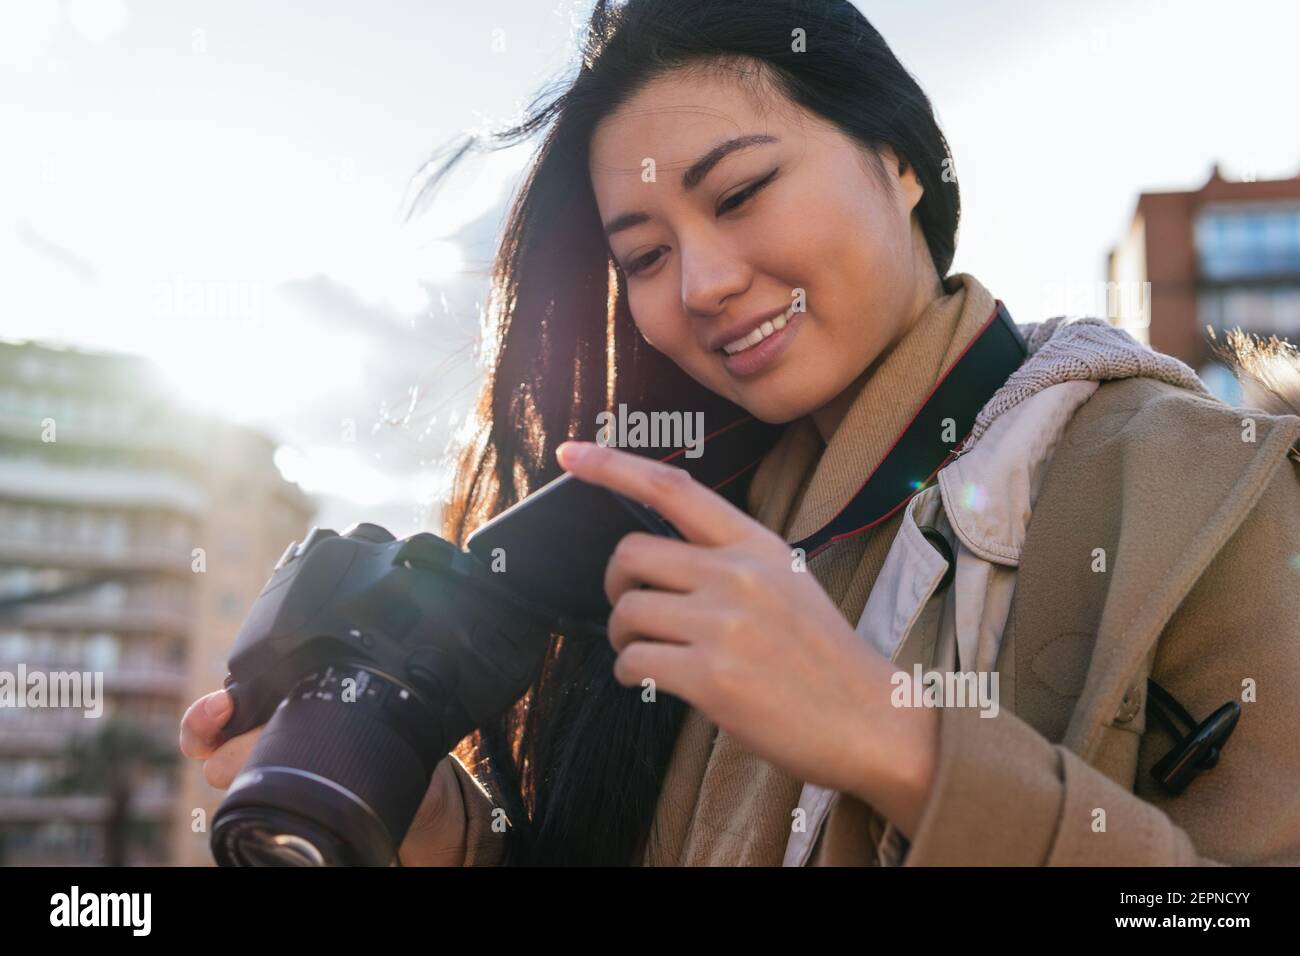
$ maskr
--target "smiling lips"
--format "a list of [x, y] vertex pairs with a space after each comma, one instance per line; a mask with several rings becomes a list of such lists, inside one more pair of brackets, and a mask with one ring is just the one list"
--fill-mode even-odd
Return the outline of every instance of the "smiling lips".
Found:
[[746, 335], [724, 345], [721, 349], [728, 355], [732, 355], [750, 348], [784, 328], [792, 315], [794, 307], [794, 302], [783, 314], [772, 320], [766, 321]]
[[794, 337], [798, 336], [804, 317], [792, 308], [775, 318], [764, 322], [758, 328], [715, 352], [730, 375], [738, 379], [756, 376], [773, 367], [790, 347]]

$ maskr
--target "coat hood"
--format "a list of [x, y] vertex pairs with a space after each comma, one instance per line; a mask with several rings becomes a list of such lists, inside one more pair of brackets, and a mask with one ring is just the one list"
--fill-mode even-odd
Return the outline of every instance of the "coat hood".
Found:
[[964, 455], [975, 445], [995, 419], [1047, 387], [1069, 381], [1101, 381], [1134, 377], [1150, 377], [1210, 397], [1208, 390], [1190, 367], [1174, 357], [1157, 352], [1135, 340], [1129, 333], [1099, 318], [1068, 319], [1056, 317], [1039, 323], [1017, 324], [1028, 345], [1028, 357], [995, 393], [978, 414], [970, 437], [959, 453]]

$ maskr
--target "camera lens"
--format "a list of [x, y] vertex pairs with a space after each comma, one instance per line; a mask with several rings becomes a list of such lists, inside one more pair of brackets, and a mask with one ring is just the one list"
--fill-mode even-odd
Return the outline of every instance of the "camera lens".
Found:
[[264, 807], [232, 811], [221, 818], [221, 844], [231, 863], [242, 866], [323, 866], [329, 863], [341, 864], [353, 857], [336, 837], [299, 816], [279, 813]]
[[303, 677], [272, 715], [238, 778], [234, 781], [214, 820], [211, 847], [220, 865], [257, 866], [389, 865], [395, 861], [397, 848], [423, 798], [436, 764], [447, 753], [443, 741], [429, 729], [438, 726], [435, 713], [412, 687], [363, 664], [339, 664]]

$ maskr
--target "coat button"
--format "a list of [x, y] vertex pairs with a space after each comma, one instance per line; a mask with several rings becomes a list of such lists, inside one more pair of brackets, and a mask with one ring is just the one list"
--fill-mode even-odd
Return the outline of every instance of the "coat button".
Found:
[[1136, 685], [1128, 688], [1114, 717], [1115, 723], [1127, 723], [1133, 720], [1141, 709], [1142, 697], [1141, 687]]

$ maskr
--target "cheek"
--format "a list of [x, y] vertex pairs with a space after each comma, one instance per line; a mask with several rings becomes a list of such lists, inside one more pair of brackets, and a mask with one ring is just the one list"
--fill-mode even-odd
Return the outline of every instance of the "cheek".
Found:
[[899, 266], [908, 261], [910, 237], [886, 210], [867, 202], [845, 204], [829, 212], [815, 239], [809, 236], [807, 248], [815, 248], [821, 275], [826, 277], [826, 288], [833, 314], [851, 325], [853, 334], [861, 338], [864, 321], [871, 330], [889, 334], [880, 324], [885, 317], [895, 315], [906, 300], [911, 284], [907, 271]]
[[652, 347], [674, 359], [680, 359], [689, 332], [685, 318], [670, 299], [656, 290], [648, 292], [643, 289], [629, 292], [628, 302], [635, 324], [642, 335]]
[[863, 285], [872, 285], [894, 270], [881, 269], [884, 263], [893, 259], [898, 236], [895, 225], [884, 211], [867, 201], [843, 204], [827, 211], [822, 232], [823, 254], [850, 266], [850, 271]]
[[808, 309], [828, 321], [837, 316], [857, 316], [872, 301], [874, 292], [891, 272], [892, 225], [864, 198], [848, 199], [840, 192], [802, 190], [783, 198], [781, 205], [771, 207], [771, 228], [766, 220], [750, 239], [754, 260], [772, 274], [806, 291]]
[[837, 155], [825, 157], [809, 175], [814, 185], [792, 192], [788, 200], [794, 207], [781, 210], [781, 219], [790, 225], [784, 231], [803, 262], [817, 262], [822, 272], [829, 270], [848, 276], [858, 285], [875, 283], [881, 271], [894, 272], [882, 267], [894, 257], [896, 245], [907, 242], [907, 223], [899, 224], [897, 209], [882, 192], [880, 185], [859, 168], [857, 162]]

